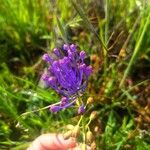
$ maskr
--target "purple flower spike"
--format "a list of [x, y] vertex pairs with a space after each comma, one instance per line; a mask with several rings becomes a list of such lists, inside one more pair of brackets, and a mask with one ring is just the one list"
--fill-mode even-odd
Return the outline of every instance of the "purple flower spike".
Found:
[[59, 106], [51, 106], [50, 109], [51, 112], [57, 112], [61, 110], [62, 108]]
[[[59, 104], [59, 105], [51, 107], [52, 112], [56, 112], [65, 108], [72, 106], [79, 95], [82, 95], [86, 88], [88, 80], [89, 75], [92, 73], [92, 67], [85, 64], [84, 61], [86, 54], [84, 51], [78, 52], [77, 50], [77, 46], [73, 44], [69, 45], [70, 44], [64, 44], [62, 50], [66, 52], [61, 54], [61, 50], [57, 48], [54, 49], [53, 52], [57, 57], [54, 58], [48, 55], [49, 54], [44, 54], [43, 59], [44, 60], [49, 63], [48, 64], [48, 69], [47, 73], [42, 76], [43, 81], [50, 87], [63, 96], [64, 96]], [[81, 108], [82, 108], [83, 111], [84, 106], [83, 106], [79, 109], [82, 113]]]
[[83, 105], [81, 105], [78, 110], [78, 114], [83, 114], [85, 111], [85, 106]]

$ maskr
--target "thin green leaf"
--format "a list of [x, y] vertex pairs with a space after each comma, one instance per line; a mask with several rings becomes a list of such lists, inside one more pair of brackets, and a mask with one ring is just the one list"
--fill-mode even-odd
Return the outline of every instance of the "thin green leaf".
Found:
[[60, 31], [63, 39], [65, 43], [68, 43], [67, 34], [63, 26], [57, 16], [57, 23]]
[[93, 26], [88, 19], [85, 13], [81, 7], [75, 2], [73, 1], [75, 0], [71, 0], [71, 2], [73, 6], [84, 22], [86, 28], [94, 33], [97, 39], [105, 50], [107, 50], [106, 46], [105, 45], [95, 30]]
[[[150, 22], [150, 12], [146, 18], [146, 20], [141, 34], [140, 35], [139, 39], [136, 44], [135, 49], [128, 65], [126, 69], [123, 77], [120, 83], [120, 86], [121, 88], [126, 78], [130, 71], [133, 64], [133, 62], [134, 64], [137, 58], [137, 55], [139, 52], [142, 41], [146, 32], [148, 26]], [[148, 11], [149, 13], [149, 8]]]

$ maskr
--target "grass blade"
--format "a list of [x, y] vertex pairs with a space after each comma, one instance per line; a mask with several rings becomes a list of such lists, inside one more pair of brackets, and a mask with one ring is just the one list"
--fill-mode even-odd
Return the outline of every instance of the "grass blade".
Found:
[[136, 47], [135, 45], [135, 49], [131, 58], [129, 64], [126, 69], [123, 77], [120, 83], [120, 86], [121, 88], [126, 78], [130, 71], [133, 64], [136, 60], [138, 52], [139, 52], [142, 41], [145, 33], [150, 22], [149, 19], [150, 21], [150, 12], [145, 22], [142, 33], [141, 34], [138, 41], [137, 42]]
[[81, 7], [75, 2], [73, 1], [75, 0], [71, 0], [71, 2], [73, 6], [82, 19], [84, 21], [85, 25], [86, 28], [94, 33], [97, 39], [105, 50], [107, 50], [106, 46], [105, 45], [99, 36], [96, 32], [93, 26], [90, 22], [85, 14], [85, 13]]
[[57, 23], [60, 31], [63, 39], [65, 43], [68, 43], [67, 34], [63, 26], [57, 16]]

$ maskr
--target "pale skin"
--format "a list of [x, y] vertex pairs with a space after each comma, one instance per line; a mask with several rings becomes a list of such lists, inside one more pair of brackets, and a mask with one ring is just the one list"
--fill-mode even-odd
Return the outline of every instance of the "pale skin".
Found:
[[81, 147], [79, 146], [74, 138], [70, 138], [66, 140], [65, 140], [61, 134], [44, 134], [35, 139], [27, 150], [81, 150]]

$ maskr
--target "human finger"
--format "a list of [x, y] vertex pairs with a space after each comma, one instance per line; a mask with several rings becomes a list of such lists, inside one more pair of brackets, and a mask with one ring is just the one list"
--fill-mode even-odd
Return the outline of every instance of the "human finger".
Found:
[[72, 148], [76, 146], [76, 142], [75, 139], [71, 138], [67, 140], [65, 140], [61, 134], [44, 134], [40, 136], [34, 141], [33, 142], [29, 148], [28, 150], [61, 150], [59, 149], [64, 150], [66, 150], [70, 148]]

